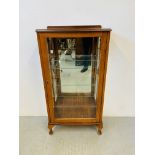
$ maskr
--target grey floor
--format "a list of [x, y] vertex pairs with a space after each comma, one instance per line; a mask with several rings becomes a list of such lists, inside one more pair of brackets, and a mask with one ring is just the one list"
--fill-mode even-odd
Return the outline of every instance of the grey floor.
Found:
[[104, 133], [100, 136], [98, 135], [94, 126], [85, 126], [87, 127], [79, 126], [56, 126], [54, 129], [54, 135], [48, 135], [47, 122], [47, 117], [20, 117], [20, 155], [134, 155], [134, 118], [130, 117], [104, 117]]

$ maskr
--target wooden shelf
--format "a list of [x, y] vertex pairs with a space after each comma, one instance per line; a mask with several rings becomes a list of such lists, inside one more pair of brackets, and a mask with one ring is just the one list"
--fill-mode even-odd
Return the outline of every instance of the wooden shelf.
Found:
[[54, 107], [55, 109], [55, 117], [58, 118], [96, 118], [96, 106], [94, 97], [90, 97], [72, 96], [66, 96], [64, 97], [58, 97]]

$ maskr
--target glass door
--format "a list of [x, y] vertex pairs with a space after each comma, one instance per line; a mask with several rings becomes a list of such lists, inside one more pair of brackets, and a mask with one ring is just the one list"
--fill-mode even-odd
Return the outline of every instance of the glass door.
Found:
[[94, 38], [89, 37], [89, 38], [47, 38], [48, 48], [49, 62], [50, 66], [52, 82], [52, 87], [54, 99], [54, 112], [55, 118], [96, 118], [96, 97], [98, 86], [98, 78], [99, 58], [100, 42], [100, 38]]

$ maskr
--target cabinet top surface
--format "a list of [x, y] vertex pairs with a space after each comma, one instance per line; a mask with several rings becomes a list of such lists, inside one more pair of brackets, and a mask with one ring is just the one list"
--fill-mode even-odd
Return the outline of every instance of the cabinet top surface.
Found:
[[75, 26], [47, 26], [47, 29], [36, 29], [37, 34], [39, 32], [52, 32], [50, 33], [55, 32], [62, 32], [60, 33], [67, 32], [101, 32], [108, 31], [112, 31], [112, 29], [110, 28], [102, 28], [102, 26], [100, 25], [79, 25]]

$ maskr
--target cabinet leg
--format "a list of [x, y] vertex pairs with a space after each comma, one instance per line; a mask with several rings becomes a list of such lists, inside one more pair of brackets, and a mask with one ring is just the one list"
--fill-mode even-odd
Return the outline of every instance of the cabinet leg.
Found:
[[53, 130], [51, 129], [55, 126], [53, 125], [48, 125], [49, 133], [51, 136], [53, 134]]
[[97, 131], [100, 136], [102, 133], [103, 127], [103, 123], [102, 123], [98, 125], [97, 126]]

